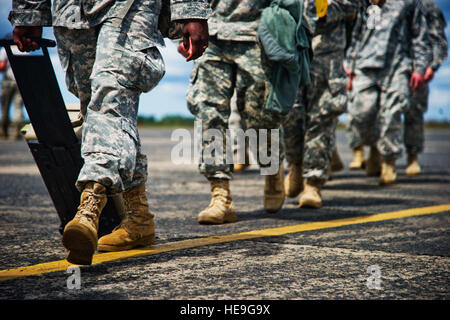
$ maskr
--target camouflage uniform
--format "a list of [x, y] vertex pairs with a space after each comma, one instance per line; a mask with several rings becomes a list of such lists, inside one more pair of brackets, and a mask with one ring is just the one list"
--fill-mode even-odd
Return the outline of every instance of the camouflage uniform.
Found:
[[[410, 106], [404, 114], [404, 141], [408, 154], [417, 154], [423, 151], [424, 143], [424, 123], [423, 114], [427, 111], [428, 105], [429, 86], [427, 84], [418, 91], [413, 93]], [[433, 0], [422, 0], [426, 10], [426, 18], [433, 54], [433, 58], [432, 62], [429, 66], [436, 72], [447, 57], [447, 41], [445, 33], [446, 21], [441, 10]]]
[[338, 120], [338, 116], [346, 110], [347, 96], [345, 88], [346, 84], [346, 75], [343, 67], [344, 53], [346, 41], [346, 20], [356, 13], [360, 2], [359, 0], [329, 1], [326, 18], [317, 19], [315, 1], [310, 0], [305, 2], [306, 8], [305, 15], [314, 32], [314, 37], [312, 41], [313, 55], [311, 66], [311, 84], [307, 87], [300, 88], [294, 108], [290, 112], [283, 125], [286, 148], [286, 158], [289, 163], [301, 165], [303, 160], [303, 177], [308, 180], [313, 180], [323, 184], [328, 178], [328, 169], [334, 147], [335, 131]]
[[8, 129], [10, 125], [10, 116], [9, 116], [11, 104], [13, 105], [13, 115], [12, 124], [15, 129], [15, 136], [16, 138], [20, 137], [19, 133], [24, 121], [23, 114], [23, 101], [13, 74], [5, 49], [3, 47], [0, 52], [0, 61], [5, 61], [6, 64], [1, 85], [1, 90], [0, 99], [2, 115], [0, 129], [5, 138], [8, 136]]
[[421, 2], [417, 0], [393, 1], [387, 1], [381, 10], [381, 20], [376, 22], [376, 28], [370, 28], [371, 23], [367, 13], [370, 4], [369, 0], [364, 0], [365, 4], [359, 12], [353, 33], [352, 44], [348, 51], [351, 71], [355, 76], [350, 102], [348, 107], [350, 139], [350, 146], [354, 148], [364, 145], [376, 145], [383, 158], [389, 160], [398, 158], [401, 154], [402, 129], [401, 116], [410, 103], [410, 90], [409, 83], [412, 72], [416, 71], [423, 74], [431, 58], [431, 54], [425, 18]]
[[[58, 52], [63, 67], [67, 74], [66, 80], [69, 90], [80, 98], [82, 114], [84, 118], [82, 146], [82, 153], [84, 164], [78, 177], [77, 186], [81, 192], [87, 182], [94, 181], [106, 186], [110, 193], [117, 193], [143, 183], [147, 180], [147, 158], [142, 152], [137, 127], [137, 116], [140, 93], [149, 91], [158, 84], [165, 71], [162, 57], [156, 46], [164, 46], [163, 38], [158, 28], [158, 20], [161, 7], [161, 0], [131, 0], [126, 1], [106, 0], [97, 1], [77, 0], [58, 0], [53, 2], [53, 18], [51, 13], [49, 0], [39, 1], [14, 1], [10, 19], [14, 26], [53, 26], [58, 45]], [[171, 0], [171, 17], [173, 21], [194, 18], [206, 19], [211, 12], [206, 0]]]
[[[230, 103], [232, 96], [236, 93], [236, 102], [237, 108], [245, 124], [244, 128], [263, 129], [278, 129], [281, 123], [282, 115], [268, 110], [263, 107], [270, 88], [271, 64], [257, 40], [257, 31], [258, 23], [262, 10], [270, 4], [271, 0], [210, 0], [213, 12], [208, 22], [210, 37], [209, 47], [195, 63], [191, 75], [187, 96], [188, 108], [197, 120], [201, 120], [203, 131], [210, 129], [217, 129], [223, 134], [224, 150], [230, 149], [226, 144], [226, 136], [225, 131], [228, 127], [228, 122], [231, 110]], [[209, 179], [214, 178], [231, 180], [233, 167], [226, 158], [226, 152], [223, 152], [222, 162], [211, 164], [202, 152], [210, 146], [211, 141], [203, 141], [199, 167], [199, 171]], [[279, 152], [279, 158], [283, 159], [283, 151]], [[259, 148], [263, 148], [262, 144], [257, 143]], [[270, 144], [263, 146], [270, 149]], [[263, 168], [266, 164], [259, 162]]]

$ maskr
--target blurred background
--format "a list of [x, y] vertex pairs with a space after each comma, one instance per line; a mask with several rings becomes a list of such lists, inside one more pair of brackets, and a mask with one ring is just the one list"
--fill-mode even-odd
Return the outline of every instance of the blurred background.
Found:
[[[189, 77], [193, 64], [192, 62], [186, 63], [183, 57], [177, 53], [176, 45], [166, 38], [166, 48], [160, 48], [166, 64], [166, 75], [160, 83], [155, 89], [148, 93], [141, 95], [139, 117], [147, 123], [158, 122], [162, 119], [166, 121], [171, 119], [176, 122], [192, 116], [186, 106], [185, 95], [187, 87], [189, 83]], [[429, 122], [450, 122], [450, 59], [447, 59], [436, 74], [430, 86], [431, 90], [428, 112], [425, 115], [425, 120]], [[63, 97], [66, 103], [77, 103], [78, 99], [66, 89], [64, 72], [61, 68], [55, 47], [50, 50], [51, 57], [55, 71]], [[0, 0], [0, 37], [3, 37], [12, 31], [13, 28], [7, 18], [12, 5], [12, 0]], [[443, 11], [447, 22], [446, 35], [450, 42], [450, 0], [435, 0], [438, 5]], [[43, 36], [46, 38], [54, 39], [52, 27], [45, 27]], [[346, 121], [345, 113], [340, 119], [344, 124]], [[0, 81], [3, 75], [0, 74]]]

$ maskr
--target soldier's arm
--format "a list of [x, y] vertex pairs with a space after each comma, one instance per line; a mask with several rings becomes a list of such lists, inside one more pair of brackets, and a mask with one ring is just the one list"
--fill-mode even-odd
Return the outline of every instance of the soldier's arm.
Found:
[[414, 71], [422, 74], [423, 75], [433, 58], [432, 52], [432, 48], [426, 20], [425, 13], [426, 8], [424, 8], [421, 1], [413, 1], [413, 11], [411, 19], [409, 21], [410, 25], [411, 43], [412, 50], [411, 50], [414, 63]]
[[351, 34], [347, 37], [349, 42], [345, 54], [345, 60], [346, 72], [349, 78], [349, 85], [346, 89], [351, 90], [351, 83], [354, 79], [356, 67], [356, 60], [359, 52], [361, 40], [363, 35], [363, 19], [362, 17], [366, 8], [362, 6], [358, 10], [356, 17], [352, 23], [352, 29]]
[[[361, 0], [328, 0], [328, 7], [327, 12], [324, 18], [323, 18], [327, 23], [331, 23], [354, 17], [361, 3]], [[307, 8], [307, 14], [311, 17], [316, 16], [316, 11], [315, 0], [309, 0]]]
[[433, 61], [431, 67], [434, 72], [438, 70], [442, 63], [447, 59], [448, 53], [448, 44], [446, 36], [445, 31], [447, 24], [442, 12], [438, 6], [433, 3], [431, 7], [427, 8], [430, 10], [430, 18], [428, 22], [428, 25], [431, 43], [433, 50]]
[[51, 4], [51, 0], [12, 0], [12, 10], [10, 13], [8, 18], [13, 26], [52, 26]]
[[409, 20], [409, 25], [411, 37], [411, 51], [414, 64], [413, 68], [414, 68], [410, 81], [410, 86], [414, 92], [421, 88], [425, 82], [425, 78], [426, 70], [433, 58], [432, 53], [432, 49], [426, 19], [426, 10], [421, 1], [412, 1], [411, 5], [412, 7], [411, 16]]
[[12, 10], [9, 15], [8, 19], [15, 28], [13, 32], [13, 38], [20, 51], [30, 51], [37, 50], [40, 46], [31, 38], [40, 38], [42, 35], [42, 26], [52, 26], [51, 4], [51, 0], [13, 0], [12, 6]]

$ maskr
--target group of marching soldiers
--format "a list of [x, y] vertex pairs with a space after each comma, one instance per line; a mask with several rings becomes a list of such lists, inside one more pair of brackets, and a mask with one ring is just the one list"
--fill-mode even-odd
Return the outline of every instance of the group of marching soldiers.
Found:
[[[284, 0], [124, 0], [78, 1], [54, 0], [52, 9], [50, 0], [14, 0], [9, 19], [15, 27], [13, 34], [19, 49], [29, 51], [39, 48], [32, 38], [42, 36], [42, 26], [53, 26], [61, 62], [64, 69], [69, 90], [79, 97], [83, 121], [82, 152], [84, 163], [76, 184], [81, 193], [80, 205], [74, 219], [65, 226], [62, 242], [68, 251], [68, 261], [77, 264], [91, 264], [94, 251], [115, 251], [150, 245], [155, 241], [154, 215], [149, 210], [146, 191], [147, 171], [147, 158], [142, 152], [137, 126], [139, 95], [155, 87], [164, 74], [164, 63], [157, 46], [164, 45], [163, 37], [178, 32], [183, 40], [178, 50], [190, 60], [195, 60], [187, 93], [187, 105], [190, 111], [202, 124], [202, 130], [217, 129], [224, 133], [229, 127], [232, 98], [244, 129], [280, 129], [280, 141], [268, 141], [268, 145], [279, 142], [278, 171], [265, 177], [263, 206], [266, 211], [274, 213], [281, 209], [286, 197], [299, 197], [299, 206], [320, 208], [322, 204], [321, 189], [333, 171], [342, 168], [336, 145], [335, 131], [340, 114], [347, 113], [350, 143], [354, 153], [351, 169], [364, 168], [369, 176], [379, 175], [381, 185], [396, 182], [395, 162], [401, 155], [403, 140], [408, 153], [408, 173], [416, 174], [420, 172], [417, 155], [423, 150], [423, 113], [427, 110], [428, 83], [447, 56], [447, 43], [444, 32], [445, 18], [433, 0], [298, 0], [302, 7], [301, 21], [310, 36], [310, 47], [309, 80], [294, 88], [296, 99], [288, 111], [267, 108], [265, 103], [273, 83], [275, 63], [269, 59], [258, 37], [258, 29], [263, 9], [282, 4]], [[249, 154], [243, 161], [234, 163], [209, 161], [200, 156], [199, 170], [209, 181], [212, 201], [198, 216], [198, 222], [204, 224], [219, 224], [237, 221], [237, 216], [230, 189], [233, 172], [244, 170], [248, 165]], [[120, 225], [110, 234], [97, 238], [99, 217], [110, 194], [123, 193], [126, 215]], [[170, 26], [168, 34], [160, 28], [165, 20]], [[364, 159], [364, 146], [370, 146], [369, 158]], [[284, 159], [288, 165], [288, 174], [284, 176]], [[210, 146], [207, 140], [202, 146], [203, 150]], [[263, 167], [268, 165], [257, 159], [258, 164]], [[170, 2], [170, 11], [163, 8]], [[296, 1], [285, 1], [289, 6]], [[402, 115], [405, 120], [403, 134]]]

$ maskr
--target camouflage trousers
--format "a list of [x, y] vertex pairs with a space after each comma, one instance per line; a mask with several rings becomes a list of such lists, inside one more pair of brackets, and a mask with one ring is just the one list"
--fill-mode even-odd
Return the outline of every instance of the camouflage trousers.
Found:
[[[209, 129], [219, 130], [223, 136], [223, 141], [226, 141], [226, 131], [229, 127], [229, 120], [231, 109], [230, 103], [234, 93], [235, 95], [237, 111], [241, 117], [241, 128], [246, 129], [279, 129], [283, 117], [280, 113], [264, 108], [265, 103], [270, 87], [271, 65], [260, 46], [255, 42], [228, 41], [211, 38], [208, 48], [200, 59], [196, 61], [193, 68], [187, 93], [187, 103], [190, 111], [202, 125], [202, 133]], [[206, 159], [204, 151], [211, 146], [211, 141], [203, 140], [199, 165], [199, 172], [208, 178], [232, 179], [233, 173], [233, 166], [226, 158], [226, 152], [224, 152], [222, 161], [212, 163]], [[276, 143], [280, 146], [278, 160], [281, 164], [284, 155], [280, 141], [267, 141], [263, 143], [258, 139], [257, 144], [258, 154], [272, 150], [271, 144]], [[258, 164], [262, 167], [269, 166], [256, 157]], [[232, 149], [224, 143], [224, 150]]]
[[407, 109], [404, 114], [404, 143], [408, 154], [417, 154], [423, 152], [424, 146], [424, 119], [423, 114], [427, 111], [428, 107], [429, 86], [427, 84], [416, 92], [412, 94], [410, 106]]
[[3, 79], [1, 86], [1, 105], [2, 113], [1, 124], [1, 128], [6, 132], [10, 124], [10, 111], [11, 103], [13, 106], [13, 115], [12, 124], [14, 125], [15, 129], [20, 130], [20, 128], [23, 124], [24, 120], [23, 115], [23, 101], [17, 85], [15, 80]]
[[310, 86], [300, 89], [297, 96], [296, 102], [283, 124], [284, 132], [284, 139], [286, 146], [286, 158], [288, 163], [302, 165], [304, 179], [318, 183], [324, 184], [328, 178], [328, 171], [331, 161], [331, 157], [335, 147], [335, 132], [339, 115], [345, 111], [347, 103], [347, 95], [345, 89], [346, 78], [342, 77], [330, 80], [325, 77], [313, 73]]
[[399, 158], [402, 153], [402, 115], [407, 109], [410, 103], [409, 75], [409, 71], [399, 69], [394, 75], [388, 85], [381, 85], [376, 82], [377, 77], [377, 70], [367, 71], [358, 71], [354, 80], [351, 96], [351, 100], [348, 107], [348, 128], [350, 144], [351, 149], [364, 145], [376, 145], [382, 157], [388, 160]]
[[66, 72], [66, 82], [70, 91], [79, 97], [84, 120], [81, 152], [84, 162], [76, 184], [80, 191], [84, 189], [84, 185], [90, 181], [95, 181], [107, 187], [109, 193], [117, 193], [145, 182], [147, 178], [147, 158], [142, 152], [137, 126], [138, 107], [140, 94], [148, 91], [157, 85], [164, 73], [164, 63], [161, 55], [156, 47], [142, 47], [138, 30], [133, 29], [133, 21], [139, 13], [126, 16], [119, 28], [113, 25], [108, 20], [96, 28], [79, 30], [55, 27], [54, 31], [58, 46], [58, 52], [63, 68]]

